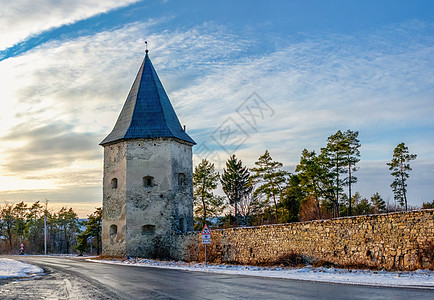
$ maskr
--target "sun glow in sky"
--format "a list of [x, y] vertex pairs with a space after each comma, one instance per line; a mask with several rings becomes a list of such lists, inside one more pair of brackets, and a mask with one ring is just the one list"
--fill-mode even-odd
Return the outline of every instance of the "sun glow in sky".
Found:
[[[408, 181], [409, 204], [419, 206], [434, 199], [434, 1], [322, 1], [318, 0], [302, 1], [172, 1], [98, 0], [94, 1], [0, 0], [0, 93], [2, 108], [0, 116], [0, 201], [15, 203], [19, 201], [33, 202], [48, 199], [52, 210], [68, 205], [84, 217], [102, 204], [102, 148], [98, 144], [112, 129], [144, 56], [144, 40], [148, 41], [150, 56], [181, 122], [198, 145], [194, 146], [195, 162], [204, 156], [220, 167], [233, 151], [249, 167], [267, 148], [274, 159], [282, 162], [292, 173], [304, 148], [317, 151], [326, 144], [327, 137], [339, 130], [357, 130], [362, 144], [357, 183], [353, 188], [367, 198], [378, 191], [386, 200], [394, 201], [390, 186], [392, 178], [386, 165], [396, 145], [404, 141], [411, 152], [418, 155]], [[252, 92], [269, 109], [254, 125], [239, 114]], [[229, 121], [241, 127], [236, 141], [222, 141], [215, 132]]]

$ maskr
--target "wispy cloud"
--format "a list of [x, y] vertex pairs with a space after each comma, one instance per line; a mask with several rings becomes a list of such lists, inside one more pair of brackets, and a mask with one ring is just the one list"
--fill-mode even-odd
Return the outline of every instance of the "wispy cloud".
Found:
[[1, 30], [0, 37], [0, 50], [3, 50], [33, 35], [38, 34], [46, 30], [63, 25], [70, 24], [80, 20], [88, 18], [95, 15], [107, 12], [112, 9], [122, 7], [141, 0], [97, 0], [93, 1], [79, 0], [69, 1], [71, 0], [40, 0], [36, 1], [26, 0], [16, 0], [12, 1], [6, 0], [0, 0], [0, 26]]
[[[101, 183], [101, 169], [102, 149], [98, 144], [111, 129], [122, 106], [144, 54], [144, 38], [150, 39], [151, 53], [159, 53], [155, 60], [164, 74], [171, 78], [174, 86], [178, 86], [176, 72], [187, 66], [197, 74], [199, 69], [212, 57], [223, 57], [225, 53], [216, 54], [222, 42], [216, 37], [212, 38], [200, 36], [200, 28], [181, 32], [154, 34], [148, 28], [155, 23], [155, 19], [145, 23], [133, 23], [120, 29], [102, 32], [92, 36], [63, 41], [55, 41], [41, 45], [23, 55], [7, 59], [0, 63], [2, 78], [0, 86], [4, 112], [0, 117], [2, 151], [0, 151], [2, 175], [0, 182], [0, 189], [4, 191], [11, 187], [20, 186], [19, 180], [35, 189], [46, 189], [50, 186], [62, 189], [72, 185], [100, 187]], [[192, 52], [181, 59], [176, 59], [181, 50], [175, 46], [181, 43], [186, 47], [191, 46]], [[230, 39], [222, 34], [218, 28], [214, 28], [215, 34], [228, 44]], [[194, 60], [195, 49], [202, 49], [202, 59]], [[186, 80], [187, 75], [183, 74], [179, 81]], [[4, 195], [15, 194], [10, 191]], [[207, 53], [206, 49], [215, 49]], [[15, 182], [10, 178], [16, 178]]]
[[377, 36], [363, 36], [369, 47], [357, 41], [351, 45], [351, 38], [343, 37], [335, 37], [313, 38], [292, 44], [275, 52], [256, 57], [251, 57], [245, 62], [228, 64], [225, 68], [219, 68], [203, 77], [194, 87], [178, 90], [173, 93], [174, 98], [189, 99], [193, 107], [199, 111], [204, 118], [194, 120], [193, 127], [210, 125], [216, 121], [212, 116], [218, 116], [222, 122], [226, 116], [234, 111], [252, 91], [257, 91], [273, 107], [277, 108], [277, 116], [272, 120], [265, 120], [264, 131], [268, 129], [277, 130], [315, 131], [320, 130], [326, 133], [344, 127], [373, 129], [381, 125], [393, 131], [398, 123], [405, 127], [414, 126], [432, 126], [433, 122], [429, 116], [433, 113], [434, 108], [430, 103], [434, 92], [433, 85], [433, 62], [430, 54], [434, 50], [431, 44], [418, 44], [416, 38], [415, 43], [410, 49], [396, 43], [399, 38], [411, 39], [412, 32], [408, 32], [403, 36], [393, 39], [384, 36], [381, 42], [381, 51], [368, 51], [376, 42]]
[[[143, 57], [145, 38], [149, 43], [151, 58], [182, 123], [187, 124], [188, 131], [198, 143], [212, 143], [211, 135], [227, 117], [232, 116], [239, 124], [244, 121], [237, 116], [236, 109], [255, 90], [275, 112], [274, 117], [261, 120], [256, 129], [248, 132], [250, 136], [237, 153], [249, 167], [267, 149], [271, 151], [273, 158], [283, 162], [291, 169], [298, 161], [302, 148], [317, 150], [325, 145], [325, 139], [339, 129], [359, 130], [362, 144], [362, 160], [383, 162], [389, 159], [394, 146], [402, 141], [408, 141], [411, 151], [418, 154], [418, 161], [427, 166], [434, 161], [432, 136], [434, 128], [432, 99], [434, 95], [434, 63], [432, 56], [434, 45], [432, 36], [420, 34], [420, 27], [433, 31], [431, 24], [405, 24], [351, 37], [341, 35], [301, 36], [279, 43], [279, 48], [262, 53], [253, 53], [249, 50], [258, 43], [229, 32], [223, 27], [210, 23], [188, 29], [157, 31], [147, 23], [132, 23], [121, 28], [71, 40], [46, 43], [22, 55], [0, 62], [3, 79], [0, 83], [2, 102], [7, 113], [0, 116], [0, 126], [3, 130], [1, 157], [3, 171], [16, 177], [37, 180], [37, 173], [44, 174], [56, 187], [69, 186], [101, 185], [101, 150], [98, 144], [112, 128]], [[359, 186], [368, 195], [385, 186], [387, 169], [384, 164], [374, 164], [359, 173]], [[226, 161], [227, 154], [214, 143], [213, 148]], [[414, 196], [417, 202], [423, 196], [420, 192]], [[429, 179], [419, 178], [421, 187]], [[426, 198], [431, 194], [425, 189]]]

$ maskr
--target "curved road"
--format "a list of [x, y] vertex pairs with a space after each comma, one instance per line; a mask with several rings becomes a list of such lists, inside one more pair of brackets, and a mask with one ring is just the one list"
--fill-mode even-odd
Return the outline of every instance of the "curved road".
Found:
[[97, 263], [74, 259], [36, 256], [12, 258], [40, 266], [45, 270], [46, 274], [32, 279], [14, 280], [0, 280], [0, 299], [262, 299], [399, 299], [434, 299], [434, 290], [426, 289], [394, 288], [333, 284], [304, 281], [218, 274], [122, 265], [114, 265]]

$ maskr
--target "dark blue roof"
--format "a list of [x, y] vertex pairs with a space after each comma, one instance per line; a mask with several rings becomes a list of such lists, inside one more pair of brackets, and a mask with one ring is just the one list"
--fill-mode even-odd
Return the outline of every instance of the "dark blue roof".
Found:
[[149, 58], [148, 53], [146, 53], [145, 57], [120, 114], [116, 123], [112, 131], [99, 145], [103, 145], [125, 139], [143, 138], [172, 137], [195, 144], [189, 135], [184, 132], [168, 97]]

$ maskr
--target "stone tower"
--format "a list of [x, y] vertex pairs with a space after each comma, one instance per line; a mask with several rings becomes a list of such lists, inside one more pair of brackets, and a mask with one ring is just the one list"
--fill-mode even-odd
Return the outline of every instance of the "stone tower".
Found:
[[170, 256], [171, 237], [177, 233], [193, 230], [192, 162], [192, 147], [195, 143], [181, 126], [177, 116], [150, 60], [146, 49], [146, 55], [116, 123], [112, 131], [101, 143], [104, 149], [102, 236], [103, 255], [116, 256], [165, 257]]

